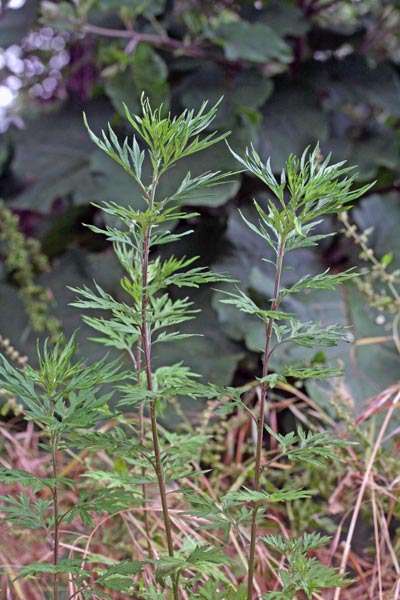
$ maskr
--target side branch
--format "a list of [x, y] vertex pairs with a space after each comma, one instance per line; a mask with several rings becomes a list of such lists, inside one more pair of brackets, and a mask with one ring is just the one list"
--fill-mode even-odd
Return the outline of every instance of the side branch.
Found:
[[188, 56], [200, 59], [211, 61], [217, 64], [242, 67], [244, 62], [237, 60], [233, 61], [228, 59], [222, 54], [208, 51], [195, 44], [190, 45], [166, 35], [161, 35], [139, 32], [132, 30], [121, 30], [99, 27], [88, 23], [83, 25], [81, 29], [84, 33], [88, 33], [101, 36], [130, 40], [125, 50], [129, 53], [133, 52], [137, 45], [142, 42], [145, 42], [163, 49], [170, 51], [177, 51]]

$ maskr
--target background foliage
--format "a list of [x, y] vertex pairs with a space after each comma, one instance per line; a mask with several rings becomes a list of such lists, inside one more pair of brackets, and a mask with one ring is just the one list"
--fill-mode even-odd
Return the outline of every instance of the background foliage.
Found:
[[[323, 156], [332, 151], [334, 159], [358, 165], [360, 184], [378, 180], [373, 192], [369, 192], [357, 204], [351, 217], [361, 229], [375, 227], [369, 238], [378, 261], [384, 256], [392, 269], [399, 268], [400, 207], [398, 202], [400, 155], [398, 142], [400, 82], [398, 68], [400, 11], [398, 3], [377, 0], [230, 1], [138, 0], [123, 3], [114, 0], [4, 2], [0, 19], [1, 92], [14, 102], [1, 102], [0, 193], [24, 233], [40, 240], [48, 263], [44, 273], [33, 260], [29, 285], [38, 285], [42, 302], [38, 309], [59, 318], [67, 335], [78, 327], [83, 353], [95, 357], [99, 350], [87, 340], [90, 331], [81, 322], [79, 312], [67, 305], [73, 298], [66, 285], [81, 287], [93, 280], [116, 294], [120, 274], [111, 249], [80, 225], [82, 222], [101, 225], [103, 217], [89, 203], [105, 200], [138, 207], [143, 200], [122, 170], [91, 144], [82, 123], [82, 109], [88, 113], [95, 132], [108, 121], [122, 137], [124, 134], [122, 102], [128, 103], [131, 113], [139, 110], [139, 97], [144, 90], [154, 105], [179, 113], [184, 107], [198, 108], [205, 98], [213, 102], [224, 95], [214, 126], [222, 132], [232, 130], [230, 145], [242, 155], [245, 146], [252, 142], [263, 158], [272, 157], [272, 168], [278, 173], [290, 152], [298, 153], [319, 139]], [[351, 325], [356, 344], [351, 350], [346, 344], [331, 352], [329, 349], [317, 358], [334, 367], [338, 360], [345, 362], [346, 378], [342, 389], [358, 402], [394, 382], [400, 359], [393, 339], [393, 318], [396, 332], [396, 310], [383, 312], [369, 305], [353, 284], [344, 284], [337, 293], [320, 293], [305, 289], [286, 308], [299, 314], [302, 319]], [[257, 297], [270, 298], [272, 282], [267, 263], [260, 269], [261, 241], [242, 223], [236, 209], [239, 206], [250, 219], [253, 211], [251, 197], [261, 200], [264, 192], [253, 177], [237, 175], [205, 196], [189, 201], [201, 213], [189, 226], [196, 229], [185, 247], [183, 242], [177, 252], [202, 256], [203, 264], [227, 272], [239, 280], [241, 287]], [[182, 350], [191, 366], [206, 378], [227, 384], [260, 371], [260, 347], [263, 332], [255, 319], [216, 301], [216, 293], [210, 289], [193, 295], [203, 311], [195, 328], [205, 335], [166, 346], [166, 354], [158, 359], [172, 363], [181, 360]], [[13, 345], [32, 357], [37, 331], [49, 334], [45, 319], [33, 319], [23, 306], [26, 281], [18, 276], [18, 266], [3, 261], [0, 272], [0, 335], [11, 340]], [[293, 270], [285, 272], [284, 286], [301, 276], [330, 268], [335, 272], [359, 263], [358, 250], [350, 236], [335, 236], [319, 250], [306, 249], [294, 256]], [[164, 191], [172, 190], [188, 169], [195, 175], [212, 168], [236, 170], [235, 160], [221, 143], [198, 157], [188, 157], [171, 174]], [[9, 255], [3, 221], [1, 253], [5, 259]], [[323, 397], [315, 384], [308, 384], [308, 393], [319, 399]], [[293, 361], [293, 356], [282, 354], [276, 360]]]

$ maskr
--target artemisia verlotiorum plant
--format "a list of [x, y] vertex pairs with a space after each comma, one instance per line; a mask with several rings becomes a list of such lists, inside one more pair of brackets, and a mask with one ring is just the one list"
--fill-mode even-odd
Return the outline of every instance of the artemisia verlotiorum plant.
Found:
[[[232, 152], [243, 168], [263, 182], [271, 195], [264, 205], [254, 202], [259, 222], [244, 221], [273, 251], [274, 293], [267, 308], [262, 307], [238, 287], [223, 292], [223, 301], [259, 319], [265, 335], [260, 402], [253, 411], [242, 403], [241, 390], [200, 384], [197, 375], [182, 363], [155, 367], [152, 358], [156, 346], [189, 336], [179, 330], [182, 323], [196, 317], [197, 310], [188, 297], [174, 297], [169, 290], [231, 280], [194, 264], [195, 258], [159, 257], [158, 248], [177, 241], [191, 232], [175, 226], [197, 215], [183, 208], [188, 195], [207, 193], [208, 188], [223, 183], [231, 174], [211, 171], [195, 177], [188, 172], [174, 193], [162, 197], [159, 184], [178, 161], [224, 140], [226, 136], [208, 132], [217, 110], [203, 104], [198, 112], [186, 111], [176, 118], [164, 114], [162, 108], [154, 110], [143, 97], [141, 117], [124, 110], [135, 135], [121, 142], [111, 127], [99, 137], [88, 128], [92, 141], [131, 176], [134, 184], [142, 190], [143, 210], [108, 202], [100, 207], [107, 217], [105, 228], [89, 227], [108, 238], [123, 269], [121, 301], [95, 283], [93, 288], [76, 289], [76, 307], [104, 312], [102, 316], [83, 316], [84, 321], [97, 332], [97, 342], [122, 352], [130, 361], [129, 373], [121, 373], [117, 363], [104, 360], [89, 366], [74, 358], [75, 340], [38, 351], [39, 368], [18, 369], [2, 357], [0, 372], [0, 385], [23, 401], [26, 419], [33, 420], [47, 440], [42, 449], [49, 454], [53, 474], [42, 478], [20, 470], [1, 469], [1, 481], [16, 482], [31, 489], [36, 499], [25, 493], [3, 497], [1, 509], [12, 522], [28, 529], [42, 529], [49, 541], [54, 560], [22, 567], [19, 577], [36, 577], [50, 573], [54, 600], [63, 590], [65, 598], [106, 598], [113, 591], [139, 598], [252, 600], [256, 589], [256, 544], [266, 544], [281, 557], [279, 576], [282, 590], [267, 592], [263, 598], [291, 600], [301, 592], [311, 599], [315, 591], [343, 584], [343, 578], [332, 568], [323, 565], [308, 553], [328, 541], [314, 531], [296, 539], [259, 535], [259, 529], [270, 505], [309, 497], [313, 491], [288, 486], [273, 490], [268, 483], [268, 463], [264, 456], [264, 437], [273, 435], [279, 448], [273, 462], [285, 459], [319, 467], [325, 460], [335, 460], [338, 448], [348, 444], [327, 434], [298, 431], [283, 435], [275, 433], [265, 421], [267, 391], [290, 376], [298, 379], [336, 377], [339, 369], [319, 365], [298, 364], [270, 373], [270, 358], [281, 344], [290, 343], [306, 347], [333, 346], [348, 336], [342, 326], [300, 322], [295, 314], [285, 311], [285, 298], [304, 289], [331, 289], [355, 275], [351, 272], [303, 277], [289, 288], [282, 287], [281, 278], [287, 253], [316, 244], [329, 235], [317, 229], [324, 216], [345, 211], [368, 187], [354, 190], [349, 168], [321, 159], [318, 148], [298, 158], [290, 156], [278, 181], [268, 163], [264, 164], [253, 148], [243, 158]], [[257, 431], [253, 474], [242, 489], [212, 498], [198, 481], [197, 461], [208, 440], [206, 435], [170, 434], [160, 427], [158, 417], [166, 403], [175, 398], [222, 398], [224, 412], [249, 410]], [[143, 513], [145, 560], [126, 560], [107, 566], [97, 557], [83, 563], [70, 559], [60, 543], [61, 525], [79, 519], [90, 527], [95, 513], [106, 511], [111, 514], [128, 509]], [[77, 505], [67, 507], [60, 500], [61, 490], [78, 487], [75, 480], [59, 476], [58, 457], [69, 447], [108, 452], [124, 464], [118, 486], [103, 474], [103, 486], [80, 487]], [[214, 529], [220, 542], [214, 546], [188, 538], [177, 544], [179, 514], [171, 518], [169, 489], [184, 502], [184, 512], [199, 518], [199, 532]], [[236, 559], [223, 550], [231, 530], [238, 531], [248, 568], [244, 575], [239, 569], [235, 582], [226, 573], [235, 573]], [[147, 506], [159, 497], [165, 538], [152, 545], [152, 525]], [[137, 409], [137, 426], [124, 416], [124, 410]], [[98, 386], [112, 383], [114, 392], [104, 394]], [[109, 420], [109, 427], [96, 428], [96, 423]], [[44, 500], [40, 493], [47, 488], [51, 494]], [[152, 583], [142, 574], [152, 572]], [[114, 393], [112, 407], [107, 405]]]

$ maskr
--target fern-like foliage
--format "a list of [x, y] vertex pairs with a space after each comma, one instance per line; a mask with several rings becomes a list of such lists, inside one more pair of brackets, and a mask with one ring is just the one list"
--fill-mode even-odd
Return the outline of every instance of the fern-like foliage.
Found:
[[[120, 361], [110, 361], [108, 357], [91, 364], [76, 358], [77, 344], [74, 336], [69, 340], [60, 339], [52, 348], [47, 340], [42, 347], [37, 347], [37, 370], [30, 366], [19, 368], [0, 355], [0, 379], [2, 387], [17, 397], [24, 407], [24, 418], [34, 422], [41, 428], [41, 448], [50, 456], [52, 477], [42, 476], [20, 469], [0, 468], [0, 481], [6, 484], [18, 484], [24, 488], [30, 488], [31, 493], [24, 491], [15, 496], [9, 494], [0, 497], [0, 510], [14, 526], [32, 530], [41, 530], [50, 544], [54, 562], [32, 563], [21, 568], [17, 577], [27, 577], [49, 575], [53, 580], [53, 593], [57, 593], [60, 577], [66, 574], [84, 577], [89, 574], [81, 567], [81, 562], [71, 560], [61, 554], [60, 543], [60, 525], [78, 520], [85, 525], [93, 526], [93, 515], [104, 511], [112, 513], [132, 501], [119, 491], [103, 494], [79, 492], [73, 479], [59, 475], [59, 452], [69, 448], [83, 430], [87, 436], [99, 421], [109, 416], [108, 402], [114, 393], [104, 391], [103, 384], [112, 384], [124, 378], [125, 374], [120, 371]], [[73, 489], [79, 494], [77, 502], [71, 507], [60, 505], [59, 499], [60, 493]], [[32, 498], [31, 495], [49, 491], [49, 498]]]
[[[125, 273], [120, 285], [130, 298], [130, 306], [113, 298], [96, 283], [93, 290], [86, 288], [73, 290], [80, 296], [73, 305], [83, 309], [104, 310], [105, 317], [83, 316], [85, 322], [102, 335], [94, 340], [107, 345], [134, 352], [141, 337], [144, 317], [152, 343], [163, 343], [187, 337], [176, 329], [183, 322], [194, 318], [197, 312], [188, 298], [171, 299], [167, 290], [174, 286], [178, 288], [195, 287], [225, 279], [221, 276], [201, 267], [192, 266], [196, 258], [178, 258], [171, 256], [163, 260], [156, 256], [150, 258], [148, 254], [151, 248], [180, 240], [191, 231], [176, 233], [168, 230], [168, 224], [195, 217], [196, 213], [183, 211], [180, 206], [187, 194], [197, 190], [205, 190], [226, 180], [227, 175], [220, 172], [207, 172], [194, 178], [188, 172], [173, 195], [166, 197], [158, 197], [158, 188], [160, 180], [175, 163], [184, 157], [206, 149], [225, 138], [228, 134], [219, 136], [213, 133], [202, 135], [215, 117], [218, 104], [207, 111], [205, 102], [197, 113], [186, 111], [177, 117], [163, 116], [161, 109], [153, 110], [147, 99], [142, 97], [142, 116], [131, 115], [125, 106], [127, 118], [135, 133], [130, 143], [127, 138], [121, 144], [111, 126], [99, 137], [91, 131], [85, 117], [85, 123], [92, 141], [130, 174], [143, 193], [146, 209], [142, 211], [120, 206], [110, 201], [99, 208], [118, 222], [119, 226], [107, 225], [104, 230], [90, 225], [93, 231], [104, 235], [113, 243], [115, 252]], [[151, 163], [152, 177], [148, 182], [142, 175], [145, 160]], [[146, 298], [145, 314], [141, 314], [144, 294]]]
[[322, 564], [317, 558], [309, 556], [309, 552], [317, 549], [329, 543], [329, 538], [316, 533], [306, 533], [300, 538], [285, 538], [278, 536], [266, 536], [262, 539], [268, 546], [280, 554], [284, 559], [284, 567], [278, 571], [282, 582], [282, 590], [278, 592], [270, 592], [262, 596], [267, 600], [294, 600], [299, 597], [297, 593], [302, 592], [311, 600], [314, 593], [319, 593], [325, 588], [329, 588], [346, 585], [349, 581], [339, 574], [337, 569]]
[[[325, 433], [304, 432], [301, 428], [282, 436], [265, 423], [267, 391], [293, 377], [301, 379], [339, 376], [339, 367], [298, 362], [271, 374], [268, 361], [280, 345], [291, 343], [305, 348], [333, 346], [348, 338], [348, 330], [337, 324], [303, 323], [296, 314], [286, 310], [286, 299], [305, 290], [330, 290], [356, 276], [352, 270], [303, 277], [289, 287], [282, 287], [281, 278], [288, 252], [315, 245], [329, 235], [317, 229], [324, 216], [346, 211], [370, 186], [355, 189], [350, 167], [321, 158], [318, 147], [298, 158], [290, 155], [279, 179], [251, 147], [243, 157], [231, 151], [242, 166], [266, 185], [270, 196], [264, 205], [254, 202], [258, 222], [242, 219], [273, 250], [274, 296], [262, 304], [240, 288], [225, 289], [222, 301], [258, 320], [265, 333], [262, 375], [254, 382], [261, 390], [259, 407], [254, 411], [243, 403], [242, 390], [199, 384], [199, 376], [182, 362], [156, 366], [154, 358], [155, 345], [189, 337], [180, 330], [183, 323], [195, 318], [199, 310], [181, 290], [231, 280], [196, 264], [196, 258], [168, 256], [161, 258], [157, 248], [180, 240], [190, 233], [185, 224], [197, 214], [182, 207], [189, 195], [202, 195], [231, 176], [215, 170], [194, 176], [189, 172], [167, 197], [160, 194], [160, 182], [179, 160], [213, 146], [226, 138], [210, 130], [219, 103], [208, 109], [205, 102], [197, 112], [188, 110], [175, 117], [152, 108], [146, 98], [141, 99], [142, 115], [132, 115], [125, 106], [125, 115], [134, 135], [121, 139], [110, 125], [97, 136], [84, 119], [91, 140], [132, 177], [132, 185], [139, 187], [143, 200], [143, 210], [109, 201], [98, 207], [105, 215], [105, 227], [90, 226], [91, 230], [110, 241], [123, 272], [117, 297], [94, 282], [92, 287], [72, 288], [76, 295], [73, 305], [87, 312], [82, 318], [94, 330], [94, 341], [122, 352], [130, 370], [121, 373], [120, 362], [105, 358], [91, 365], [77, 358], [75, 338], [38, 348], [38, 368], [18, 368], [0, 356], [0, 385], [24, 403], [25, 418], [38, 424], [43, 432], [42, 449], [51, 456], [52, 476], [42, 477], [20, 470], [0, 469], [0, 481], [29, 487], [34, 494], [51, 494], [33, 499], [29, 493], [2, 496], [0, 509], [11, 523], [44, 532], [52, 548], [53, 562], [34, 563], [21, 569], [20, 577], [52, 577], [54, 599], [59, 597], [59, 582], [72, 576], [81, 596], [88, 599], [98, 590], [117, 591], [134, 598], [180, 600], [183, 589], [189, 598], [216, 600], [253, 600], [259, 524], [272, 504], [307, 500], [314, 491], [293, 485], [275, 486], [266, 473], [271, 463], [263, 459], [265, 434], [272, 436], [279, 447], [272, 459], [318, 467], [335, 458], [346, 443]], [[168, 403], [180, 397], [220, 399], [219, 413], [246, 410], [256, 427], [256, 449], [245, 480], [219, 496], [209, 494], [195, 481], [206, 474], [200, 468], [202, 450], [210, 443], [207, 434], [165, 432], [157, 421]], [[94, 515], [111, 514], [137, 506], [141, 507], [149, 546], [144, 560], [124, 560], [115, 564], [92, 557], [94, 574], [64, 555], [60, 542], [61, 524], [79, 522], [92, 528]], [[284, 562], [279, 574], [283, 590], [266, 594], [267, 599], [291, 600], [300, 592], [308, 598], [322, 589], [343, 584], [343, 578], [309, 554], [328, 541], [316, 534], [307, 534], [296, 540], [268, 536], [263, 540]], [[247, 583], [238, 587], [231, 584], [232, 562], [222, 542], [212, 546], [186, 535], [182, 544], [175, 544], [167, 485], [173, 494], [179, 494], [191, 516], [198, 517], [209, 541], [217, 531], [226, 542], [235, 530], [248, 563]], [[98, 467], [85, 474], [93, 490], [79, 493], [74, 506], [60, 504], [59, 493], [75, 486], [72, 480], [59, 474], [59, 455], [69, 447], [106, 452], [114, 458], [114, 470]], [[153, 553], [147, 508], [158, 490], [165, 538]], [[137, 428], [120, 410], [138, 409]], [[145, 585], [142, 571], [153, 571], [153, 585]], [[104, 430], [95, 426], [112, 414], [113, 419]], [[112, 391], [104, 391], [103, 384], [112, 384]], [[117, 396], [112, 410], [108, 401]]]

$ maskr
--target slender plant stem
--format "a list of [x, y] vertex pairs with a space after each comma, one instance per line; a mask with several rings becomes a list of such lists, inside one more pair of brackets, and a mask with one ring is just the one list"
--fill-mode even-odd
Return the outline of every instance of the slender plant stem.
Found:
[[[148, 273], [151, 227], [150, 225], [145, 228], [143, 238], [143, 246], [141, 267], [142, 271], [141, 325], [141, 340], [148, 390], [152, 392], [154, 388], [151, 367], [151, 342], [147, 317], [147, 307], [149, 303], [148, 288]], [[153, 397], [150, 402], [150, 408], [151, 426], [153, 446], [155, 461], [155, 469], [160, 495], [168, 552], [170, 557], [174, 557], [174, 552], [171, 525], [168, 508], [167, 497], [162, 465], [156, 410], [156, 402]], [[158, 179], [157, 174], [154, 174], [151, 189], [151, 194], [148, 195], [149, 207], [151, 209], [153, 205]], [[173, 594], [174, 600], [179, 600], [178, 579], [173, 577]]]
[[[265, 418], [266, 398], [269, 387], [269, 383], [266, 380], [262, 385], [261, 392], [260, 407], [260, 411], [257, 424], [257, 439], [255, 457], [255, 470], [253, 490], [257, 492], [260, 492], [260, 480], [262, 469], [262, 464], [261, 466], [264, 431]], [[257, 515], [260, 505], [258, 501], [254, 506], [252, 518], [248, 568], [247, 600], [252, 600], [254, 584], [255, 554], [256, 548], [257, 526]], [[271, 306], [272, 312], [278, 309], [280, 303], [278, 298], [282, 271], [284, 252], [284, 242], [281, 242], [277, 255], [274, 290], [274, 298]], [[269, 361], [271, 353], [271, 347], [274, 318], [270, 318], [266, 326], [266, 342], [263, 360], [263, 367], [262, 378], [267, 377], [269, 370]]]
[[[58, 485], [56, 480], [57, 476], [57, 451], [58, 445], [57, 434], [52, 433], [50, 442], [51, 450], [53, 479], [55, 479], [54, 486], [52, 487], [53, 505], [54, 528], [53, 539], [53, 566], [56, 567], [59, 560], [59, 518], [58, 495]], [[59, 596], [58, 590], [59, 574], [55, 572], [53, 574], [53, 599], [58, 600]]]
[[[154, 556], [151, 542], [149, 518], [146, 508], [147, 496], [147, 490], [145, 482], [141, 483], [142, 495], [142, 504], [144, 515], [144, 521], [147, 540], [148, 553], [150, 558]], [[140, 336], [137, 345], [136, 358], [130, 349], [128, 352], [136, 369], [137, 379], [137, 384], [140, 385], [141, 377], [141, 365], [142, 343], [142, 339]], [[142, 403], [139, 408], [139, 432], [141, 445], [144, 446], [145, 442], [144, 417], [144, 407]], [[144, 479], [146, 473], [146, 469], [143, 465], [141, 468], [141, 474]]]

